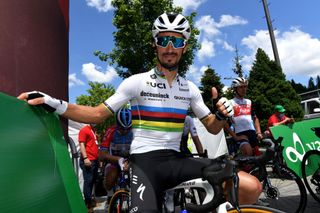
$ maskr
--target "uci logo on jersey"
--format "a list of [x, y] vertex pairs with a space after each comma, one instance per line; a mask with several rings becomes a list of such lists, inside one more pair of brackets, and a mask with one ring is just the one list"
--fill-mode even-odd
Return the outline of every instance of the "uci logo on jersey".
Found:
[[160, 83], [150, 82], [146, 82], [148, 86], [149, 84], [150, 86], [155, 88], [156, 87], [160, 89], [166, 89], [166, 87], [165, 83]]

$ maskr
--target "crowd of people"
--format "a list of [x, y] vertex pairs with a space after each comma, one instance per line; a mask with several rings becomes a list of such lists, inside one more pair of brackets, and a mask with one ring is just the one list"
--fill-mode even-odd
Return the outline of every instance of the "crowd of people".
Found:
[[[185, 120], [190, 122], [187, 113], [190, 108], [210, 133], [217, 134], [225, 128], [234, 138], [238, 142], [240, 151], [246, 155], [252, 155], [254, 150], [262, 136], [259, 120], [255, 114], [253, 104], [250, 100], [245, 98], [248, 81], [241, 77], [234, 79], [232, 86], [235, 96], [232, 100], [220, 98], [216, 104], [216, 111], [212, 113], [203, 101], [200, 90], [195, 84], [178, 74], [179, 63], [183, 55], [187, 50], [191, 31], [189, 22], [183, 15], [175, 13], [163, 13], [154, 21], [152, 32], [157, 60], [156, 66], [147, 72], [130, 76], [121, 83], [114, 94], [98, 106], [94, 107], [71, 104], [37, 91], [22, 93], [18, 98], [26, 101], [31, 105], [44, 105], [52, 111], [68, 119], [89, 124], [80, 131], [79, 138], [81, 153], [80, 165], [83, 171], [84, 183], [83, 193], [85, 202], [90, 212], [93, 206], [92, 195], [93, 184], [96, 180], [98, 167], [105, 161], [105, 180], [104, 185], [108, 191], [116, 184], [116, 179], [120, 169], [129, 169], [130, 173], [131, 201], [130, 212], [161, 212], [163, 207], [163, 200], [166, 190], [188, 180], [203, 177], [202, 171], [213, 163], [213, 159], [195, 158], [185, 155], [185, 152], [189, 152], [186, 142], [189, 134], [185, 134], [183, 129], [188, 127], [198, 152], [203, 153], [203, 149], [192, 124], [185, 124]], [[256, 202], [262, 190], [261, 184], [257, 178], [243, 171], [239, 171], [239, 204], [252, 204]], [[118, 123], [106, 131], [106, 135], [101, 144], [97, 140], [95, 132], [95, 125], [104, 121], [115, 114]], [[233, 127], [233, 132], [227, 123], [228, 119]], [[130, 109], [123, 107], [130, 101]], [[130, 155], [130, 162], [129, 167], [126, 160]]]

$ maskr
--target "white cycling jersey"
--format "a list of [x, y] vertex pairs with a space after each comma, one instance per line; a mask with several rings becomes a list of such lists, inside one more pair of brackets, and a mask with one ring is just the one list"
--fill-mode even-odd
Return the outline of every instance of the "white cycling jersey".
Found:
[[253, 120], [253, 116], [252, 105], [251, 100], [243, 98], [243, 99], [234, 98], [230, 100], [234, 110], [233, 122], [234, 124], [235, 133], [237, 133], [249, 130], [255, 130]]
[[205, 105], [199, 90], [195, 84], [179, 76], [176, 77], [170, 86], [165, 78], [158, 74], [154, 68], [148, 72], [134, 75], [124, 80], [117, 89], [116, 93], [109, 98], [104, 103], [107, 108], [114, 112], [118, 110], [123, 105], [130, 101], [132, 116], [132, 129], [134, 134], [134, 138], [131, 145], [131, 153], [142, 153], [156, 150], [169, 149], [179, 151], [181, 136], [183, 131], [184, 123], [188, 108], [191, 107], [196, 116], [201, 120], [210, 114], [210, 110]]

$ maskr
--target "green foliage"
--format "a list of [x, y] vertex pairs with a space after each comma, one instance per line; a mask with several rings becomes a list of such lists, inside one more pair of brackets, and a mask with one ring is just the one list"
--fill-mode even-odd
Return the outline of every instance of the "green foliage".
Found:
[[[88, 95], [81, 95], [76, 98], [76, 103], [80, 105], [95, 106], [96, 106], [102, 103], [108, 98], [115, 93], [115, 88], [111, 85], [105, 85], [104, 83], [90, 82], [89, 81], [89, 85], [91, 88], [87, 90]], [[99, 140], [101, 143], [101, 140], [107, 127], [115, 123], [115, 119], [113, 118], [109, 118], [102, 123], [96, 126], [98, 137], [99, 135]]]
[[219, 75], [217, 74], [216, 73], [214, 69], [210, 68], [210, 66], [209, 66], [202, 76], [201, 81], [201, 86], [198, 88], [203, 92], [202, 95], [203, 99], [205, 103], [208, 107], [210, 109], [212, 109], [212, 97], [211, 90], [213, 86], [215, 86], [220, 96], [222, 94], [222, 90], [224, 86], [221, 82], [221, 79]]
[[303, 93], [308, 91], [308, 90], [305, 86], [300, 83], [297, 83], [293, 80], [290, 81], [291, 85], [298, 94]]
[[[113, 23], [117, 30], [117, 31], [113, 33], [114, 37], [115, 47], [111, 52], [107, 54], [100, 51], [95, 51], [94, 54], [99, 57], [101, 61], [106, 61], [115, 66], [118, 73], [122, 78], [126, 78], [134, 74], [150, 70], [156, 63], [155, 47], [153, 45], [153, 40], [151, 31], [154, 20], [165, 11], [170, 12], [182, 12], [182, 8], [173, 6], [172, 0], [113, 0], [112, 4], [115, 9]], [[192, 32], [191, 37], [188, 42], [188, 50], [182, 58], [179, 68], [179, 72], [183, 77], [187, 70], [192, 63], [196, 51], [199, 47], [195, 36], [199, 34], [199, 31], [193, 27], [193, 20], [197, 13], [193, 13], [189, 16], [185, 18], [189, 20], [192, 27]]]
[[283, 105], [287, 110], [286, 114], [295, 118], [296, 122], [303, 118], [303, 112], [300, 106], [300, 97], [296, 92], [291, 85], [289, 81], [286, 81], [285, 76], [282, 71], [280, 67], [273, 61], [271, 61], [267, 55], [263, 50], [259, 48], [256, 54], [256, 58], [254, 62], [250, 72], [249, 79], [248, 98], [252, 100], [254, 104], [257, 115], [260, 120], [262, 130], [266, 129], [267, 121], [270, 116], [274, 111], [273, 109], [274, 105], [279, 104]]
[[316, 88], [316, 84], [315, 86], [314, 80], [311, 76], [308, 82], [308, 89], [313, 90], [317, 89]]
[[242, 69], [242, 66], [240, 62], [242, 59], [242, 58], [239, 54], [237, 47], [236, 46], [236, 51], [235, 49], [236, 54], [234, 60], [233, 58], [234, 68], [232, 68], [233, 72], [238, 76], [240, 77], [244, 77], [244, 73]]

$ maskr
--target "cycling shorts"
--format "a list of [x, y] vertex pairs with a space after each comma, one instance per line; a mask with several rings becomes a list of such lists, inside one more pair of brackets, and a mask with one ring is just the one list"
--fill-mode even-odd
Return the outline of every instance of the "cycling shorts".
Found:
[[254, 147], [258, 146], [258, 141], [257, 137], [256, 132], [255, 130], [249, 130], [241, 132], [240, 132], [235, 135], [239, 136], [244, 135], [248, 137], [248, 140], [241, 140], [237, 141], [237, 143], [239, 147], [239, 148], [244, 144], [248, 143], [249, 144], [254, 148]]
[[183, 182], [188, 180], [202, 177], [202, 168], [211, 164], [212, 160], [211, 159], [195, 158], [190, 158], [179, 152], [171, 150], [158, 150], [139, 154], [132, 154], [130, 157], [131, 205], [131, 213], [138, 212], [161, 212], [164, 193], [168, 189], [172, 188]]

